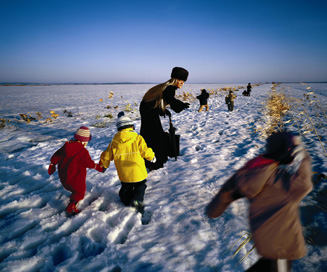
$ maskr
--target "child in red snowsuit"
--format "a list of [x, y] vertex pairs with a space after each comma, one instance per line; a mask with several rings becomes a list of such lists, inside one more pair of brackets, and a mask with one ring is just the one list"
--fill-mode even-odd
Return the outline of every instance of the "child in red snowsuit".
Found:
[[57, 163], [58, 165], [58, 172], [60, 180], [64, 188], [72, 193], [70, 197], [70, 202], [65, 211], [70, 215], [78, 213], [79, 211], [77, 207], [78, 202], [84, 198], [86, 190], [86, 175], [87, 173], [86, 168], [96, 169], [99, 172], [103, 172], [103, 168], [92, 160], [87, 149], [85, 148], [87, 144], [91, 139], [90, 130], [86, 127], [82, 126], [76, 132], [73, 140], [67, 142], [58, 150], [54, 154], [50, 159], [51, 163], [49, 166], [48, 171], [49, 175], [51, 175], [55, 172]]

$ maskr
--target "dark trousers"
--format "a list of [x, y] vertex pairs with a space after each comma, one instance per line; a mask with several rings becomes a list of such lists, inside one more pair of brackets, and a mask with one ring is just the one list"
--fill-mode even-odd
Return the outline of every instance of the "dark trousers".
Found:
[[125, 182], [121, 182], [122, 185], [120, 190], [119, 193], [120, 198], [123, 203], [128, 206], [129, 205], [135, 200], [139, 202], [143, 202], [144, 198], [145, 191], [147, 187], [146, 183], [146, 179], [140, 182], [133, 182], [129, 183]]
[[234, 101], [232, 101], [228, 103], [228, 109], [229, 111], [233, 111], [234, 107]]
[[285, 271], [289, 272], [291, 271], [292, 261], [286, 260], [275, 260], [263, 258], [261, 258], [252, 266], [245, 272], [276, 272]]

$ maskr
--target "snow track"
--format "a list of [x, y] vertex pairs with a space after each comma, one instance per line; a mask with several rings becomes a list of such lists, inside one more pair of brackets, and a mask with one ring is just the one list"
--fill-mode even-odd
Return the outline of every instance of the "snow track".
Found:
[[[80, 125], [90, 126], [93, 137], [87, 148], [96, 162], [116, 131], [114, 120], [97, 117], [108, 113], [107, 104], [119, 106], [114, 115], [125, 107], [127, 102], [135, 107], [128, 115], [135, 121], [136, 132], [140, 130], [140, 120], [137, 106], [146, 90], [151, 86], [143, 85], [92, 86], [93, 96], [89, 96], [89, 86], [68, 86], [66, 97], [59, 95], [54, 102], [50, 93], [56, 92], [56, 86], [35, 87], [37, 94], [44, 92], [42, 98], [29, 101], [30, 96], [24, 96], [25, 102], [1, 112], [3, 118], [30, 111], [29, 102], [33, 109], [48, 103], [60, 115], [54, 123], [40, 124], [18, 124], [13, 135], [2, 129], [0, 133], [7, 141], [0, 141], [0, 220], [0, 271], [196, 271], [242, 271], [255, 262], [258, 257], [254, 251], [240, 266], [239, 261], [252, 246], [252, 241], [231, 260], [232, 253], [237, 248], [227, 249], [240, 238], [240, 232], [248, 231], [247, 204], [245, 200], [236, 201], [219, 219], [209, 220], [204, 214], [205, 207], [220, 187], [234, 171], [263, 150], [264, 142], [252, 129], [260, 116], [259, 110], [271, 87], [269, 84], [253, 88], [252, 97], [244, 97], [238, 91], [234, 112], [228, 112], [223, 95], [212, 95], [209, 99], [210, 111], [198, 113], [198, 100], [193, 101], [190, 108], [178, 114], [172, 113], [173, 123], [181, 137], [180, 155], [177, 160], [169, 159], [164, 168], [149, 173], [145, 198], [146, 210], [146, 220], [132, 208], [123, 206], [118, 195], [120, 184], [113, 162], [104, 174], [88, 169], [86, 197], [78, 204], [82, 212], [73, 217], [66, 217], [65, 210], [70, 193], [64, 190], [59, 181], [57, 172], [49, 177], [47, 172], [50, 156], [68, 140]], [[31, 99], [34, 93], [34, 86], [21, 87], [10, 87], [18, 94], [5, 103], [14, 105], [21, 92], [30, 92]], [[295, 266], [295, 271], [303, 271], [298, 268], [305, 267], [308, 272], [314, 271], [308, 257]], [[316, 155], [314, 161], [326, 170], [326, 159]], [[195, 85], [191, 87], [199, 93], [200, 88], [217, 88], [223, 86], [209, 85]], [[107, 97], [112, 89], [115, 97], [104, 105], [98, 99]], [[310, 248], [309, 256], [326, 253], [325, 247], [317, 253], [315, 248]], [[73, 112], [73, 117], [69, 118], [62, 115], [63, 108]], [[315, 258], [316, 267], [325, 268], [321, 259]], [[310, 146], [316, 152], [320, 148], [313, 139]], [[103, 121], [107, 124], [102, 128], [91, 126]], [[162, 118], [163, 128], [168, 129], [168, 119]], [[64, 93], [64, 87], [60, 86], [57, 92]], [[321, 96], [322, 100], [326, 102], [326, 96]], [[74, 96], [78, 91], [79, 99]]]

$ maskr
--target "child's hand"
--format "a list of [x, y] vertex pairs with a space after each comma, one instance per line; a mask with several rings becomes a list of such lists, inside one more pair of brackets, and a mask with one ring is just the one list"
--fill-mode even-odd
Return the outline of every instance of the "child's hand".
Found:
[[100, 172], [104, 173], [106, 170], [107, 169], [99, 164], [95, 164], [95, 169], [99, 172]]
[[154, 158], [149, 162], [154, 163], [156, 162], [156, 157], [154, 155]]
[[48, 168], [48, 174], [51, 175], [56, 171], [56, 169], [55, 165], [51, 163]]

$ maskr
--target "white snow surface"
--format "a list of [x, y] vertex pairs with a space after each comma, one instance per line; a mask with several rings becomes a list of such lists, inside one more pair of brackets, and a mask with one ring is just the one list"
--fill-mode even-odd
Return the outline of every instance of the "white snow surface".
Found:
[[[225, 93], [211, 95], [209, 99], [210, 111], [198, 113], [199, 100], [190, 99], [191, 107], [178, 114], [172, 111], [173, 123], [181, 137], [180, 146], [180, 155], [177, 160], [169, 159], [164, 168], [149, 173], [145, 197], [146, 213], [152, 215], [149, 224], [142, 225], [141, 215], [131, 207], [125, 207], [120, 201], [118, 194], [120, 183], [113, 162], [104, 174], [89, 168], [86, 181], [87, 189], [85, 199], [78, 204], [82, 212], [73, 217], [67, 217], [65, 211], [70, 195], [61, 185], [57, 172], [51, 176], [46, 173], [51, 155], [74, 135], [75, 131], [82, 125], [90, 127], [93, 137], [87, 148], [94, 161], [98, 162], [100, 154], [105, 149], [116, 132], [115, 122], [118, 111], [126, 110], [126, 114], [134, 120], [136, 132], [140, 130], [139, 104], [144, 94], [153, 84], [14, 86], [0, 86], [0, 118], [7, 120], [0, 132], [0, 271], [204, 271], [243, 271], [255, 263], [260, 256], [254, 250], [241, 262], [246, 253], [254, 246], [251, 240], [233, 257], [234, 252], [244, 239], [239, 240], [245, 232], [249, 232], [248, 217], [248, 202], [243, 199], [236, 201], [218, 219], [210, 219], [205, 216], [205, 208], [224, 182], [247, 161], [263, 151], [266, 142], [254, 130], [254, 126], [262, 116], [263, 101], [268, 98], [272, 84], [254, 85], [250, 98], [241, 95], [247, 83], [239, 84], [186, 84], [176, 93], [189, 92], [194, 96], [199, 95], [202, 88], [213, 90], [228, 86], [245, 86], [237, 92], [234, 112], [228, 112], [224, 99]], [[322, 179], [302, 202], [300, 209], [304, 232], [307, 242], [308, 256], [294, 262], [293, 271], [319, 272], [327, 271], [326, 194], [325, 203], [317, 202], [317, 197], [322, 192], [326, 193], [326, 180]], [[327, 84], [319, 83], [304, 84], [296, 83], [278, 85], [286, 94], [301, 99], [306, 92], [314, 91], [326, 112], [327, 96]], [[313, 160], [313, 170], [315, 174], [327, 172], [327, 158], [315, 133], [311, 130], [303, 139]], [[28, 114], [36, 118], [39, 111], [43, 118], [26, 123], [18, 114]], [[326, 148], [327, 135], [326, 128], [319, 131], [322, 142]], [[51, 110], [60, 115], [51, 122], [46, 122]], [[326, 119], [321, 115], [313, 117], [326, 127]], [[168, 130], [168, 118], [162, 118], [163, 127]], [[103, 117], [110, 113], [114, 118]], [[113, 96], [108, 98], [112, 90]]]

